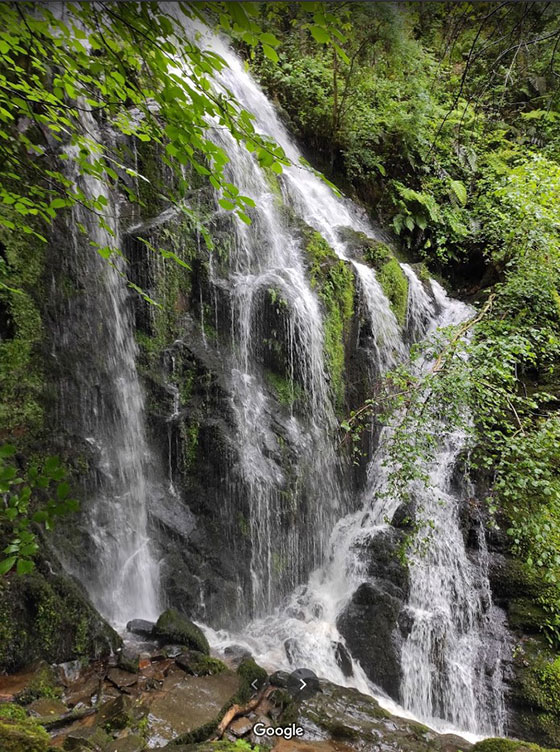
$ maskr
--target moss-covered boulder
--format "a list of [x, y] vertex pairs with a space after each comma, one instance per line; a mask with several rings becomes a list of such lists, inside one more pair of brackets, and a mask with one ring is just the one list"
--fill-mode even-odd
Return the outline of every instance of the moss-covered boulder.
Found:
[[9, 703], [0, 706], [0, 751], [5, 752], [46, 752], [49, 747], [50, 739], [46, 731], [33, 719], [28, 717], [24, 709], [17, 705]]
[[503, 739], [493, 738], [495, 739], [486, 739], [478, 743], [472, 748], [471, 752], [560, 752], [557, 750], [544, 748], [534, 744], [515, 740]]
[[43, 659], [51, 663], [59, 663], [84, 657], [95, 658], [107, 656], [121, 645], [120, 637], [102, 618], [88, 600], [82, 588], [69, 578], [60, 574], [52, 575], [46, 563], [38, 566], [36, 572], [23, 576], [13, 575], [0, 581], [0, 669], [9, 673], [16, 671], [38, 659]]
[[227, 666], [220, 660], [197, 651], [185, 651], [175, 658], [177, 665], [187, 673], [194, 676], [204, 676], [217, 674], [227, 670]]
[[258, 665], [252, 657], [243, 659], [237, 668], [237, 674], [242, 678], [242, 683], [239, 694], [239, 701], [246, 702], [255, 690], [254, 683], [260, 689], [267, 679], [268, 675], [265, 669]]
[[172, 643], [180, 644], [204, 654], [208, 655], [210, 651], [208, 642], [202, 630], [175, 609], [169, 609], [162, 613], [157, 622], [154, 631], [155, 635], [162, 639]]

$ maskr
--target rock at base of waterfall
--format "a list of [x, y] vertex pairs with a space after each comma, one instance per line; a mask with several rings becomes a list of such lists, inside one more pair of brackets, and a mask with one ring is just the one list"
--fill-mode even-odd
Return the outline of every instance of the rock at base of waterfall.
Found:
[[202, 653], [209, 654], [209, 644], [202, 630], [187, 618], [174, 609], [168, 609], [160, 615], [153, 633], [161, 639], [180, 644]]
[[401, 676], [400, 654], [402, 639], [398, 626], [398, 618], [402, 608], [402, 602], [390, 592], [390, 583], [386, 583], [387, 589], [376, 583], [364, 583], [356, 590], [348, 604], [337, 620], [337, 627], [344, 638], [352, 656], [359, 661], [370, 680], [383, 689], [394, 699], [398, 701]]
[[217, 674], [227, 669], [226, 665], [217, 658], [210, 657], [198, 651], [193, 651], [189, 650], [183, 652], [175, 658], [175, 663], [184, 671], [188, 674], [195, 676], [204, 676]]
[[224, 656], [230, 664], [236, 667], [244, 660], [247, 658], [251, 658], [252, 656], [249, 650], [241, 645], [233, 644], [225, 647], [224, 651]]
[[150, 637], [153, 635], [155, 624], [153, 622], [141, 619], [135, 619], [128, 622], [126, 626], [127, 631], [140, 636], [146, 637]]
[[288, 683], [290, 675], [287, 671], [278, 670], [272, 674], [269, 678], [270, 684], [277, 687], [284, 688], [288, 687]]
[[297, 708], [297, 723], [306, 729], [305, 742], [308, 746], [301, 746], [301, 750], [329, 749], [318, 745], [332, 739], [334, 744], [331, 749], [358, 750], [382, 750], [387, 752], [466, 752], [472, 748], [472, 744], [455, 735], [440, 735], [418, 722], [393, 716], [379, 706], [375, 699], [354, 689], [342, 687], [320, 680], [320, 691], [304, 701]]
[[348, 678], [353, 676], [352, 658], [348, 650], [343, 643], [339, 642], [333, 643], [335, 657], [336, 661], [344, 676]]

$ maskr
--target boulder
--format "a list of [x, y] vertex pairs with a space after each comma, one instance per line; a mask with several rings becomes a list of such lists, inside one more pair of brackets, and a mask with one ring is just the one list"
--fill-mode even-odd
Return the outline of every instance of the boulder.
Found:
[[378, 582], [368, 583], [359, 586], [337, 621], [337, 626], [344, 639], [354, 659], [358, 660], [371, 681], [383, 689], [394, 699], [398, 701], [401, 678], [400, 656], [402, 641], [402, 637], [398, 628], [398, 620], [402, 607], [402, 602], [391, 593], [390, 583], [384, 583], [385, 587]]
[[158, 619], [154, 632], [160, 639], [179, 644], [208, 655], [210, 651], [208, 642], [202, 630], [192, 622], [174, 609], [167, 609]]
[[16, 705], [6, 704], [0, 707], [0, 751], [5, 752], [47, 752], [50, 742], [49, 735], [34, 719], [28, 718], [24, 709]]
[[128, 622], [126, 626], [127, 631], [140, 636], [146, 637], [150, 637], [153, 635], [155, 624], [149, 621], [141, 619], [135, 619]]
[[0, 642], [0, 672], [12, 673], [39, 659], [58, 664], [86, 657], [93, 659], [106, 657], [120, 646], [122, 641], [118, 635], [103, 619], [89, 601], [83, 588], [66, 575], [51, 573], [57, 569], [56, 561], [44, 561], [40, 558], [34, 572], [22, 576], [15, 574], [0, 581], [0, 621], [2, 625], [2, 638]]
[[185, 651], [178, 656], [175, 660], [176, 664], [187, 673], [194, 676], [203, 676], [216, 674], [226, 670], [227, 668], [223, 662], [216, 658], [210, 657], [197, 651]]
[[330, 748], [326, 746], [321, 749], [368, 750], [382, 750], [386, 752], [457, 752], [466, 752], [472, 748], [471, 744], [460, 737], [449, 735], [440, 735], [418, 722], [393, 716], [379, 706], [375, 699], [354, 689], [345, 688], [320, 680], [320, 691], [304, 700], [296, 709], [296, 722], [306, 728], [318, 728], [322, 738], [334, 740]]

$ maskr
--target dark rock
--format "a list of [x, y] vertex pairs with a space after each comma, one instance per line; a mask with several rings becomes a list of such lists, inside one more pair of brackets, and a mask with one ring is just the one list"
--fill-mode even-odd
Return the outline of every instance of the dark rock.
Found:
[[289, 638], [284, 641], [284, 647], [288, 660], [292, 665], [296, 663], [299, 653], [299, 648], [297, 642], [294, 638]]
[[240, 645], [234, 644], [225, 647], [224, 652], [224, 656], [235, 666], [239, 665], [244, 659], [252, 657], [250, 652], [244, 647]]
[[139, 669], [139, 654], [133, 649], [129, 647], [123, 647], [121, 651], [119, 652], [117, 662], [118, 667], [126, 671], [133, 673], [137, 673]]
[[471, 744], [463, 739], [449, 735], [440, 735], [417, 722], [393, 716], [379, 706], [375, 699], [354, 689], [343, 688], [321, 680], [319, 692], [301, 702], [295, 709], [296, 716], [294, 720], [305, 728], [311, 726], [319, 729], [322, 738], [337, 740], [332, 748], [356, 749], [366, 751], [381, 750], [387, 752], [466, 752], [472, 748]]
[[269, 680], [272, 685], [283, 688], [287, 688], [290, 674], [285, 671], [280, 670], [275, 672], [270, 676]]
[[167, 609], [158, 619], [154, 632], [160, 638], [181, 644], [208, 655], [210, 651], [208, 642], [202, 630], [189, 620], [174, 609]]
[[82, 752], [85, 750], [92, 752], [103, 752], [110, 741], [110, 737], [100, 727], [92, 728], [82, 727], [70, 731], [66, 736], [63, 745], [63, 749], [68, 752]]
[[111, 668], [107, 675], [108, 680], [119, 689], [127, 688], [137, 683], [138, 679], [138, 675], [135, 673], [128, 672], [118, 668]]
[[134, 734], [130, 734], [130, 735], [111, 741], [105, 749], [104, 752], [139, 752], [145, 748], [146, 744], [145, 740], [141, 736]]
[[416, 517], [413, 503], [402, 503], [397, 509], [391, 521], [391, 525], [400, 529], [409, 530], [413, 527]]
[[245, 717], [241, 717], [236, 719], [229, 725], [228, 730], [230, 730], [234, 736], [240, 738], [248, 735], [253, 727], [253, 722]]
[[130, 721], [131, 705], [130, 699], [124, 695], [119, 696], [104, 703], [99, 710], [97, 717], [97, 724], [111, 731], [126, 728]]
[[145, 637], [149, 637], [153, 635], [155, 624], [149, 621], [141, 619], [135, 619], [128, 622], [126, 626], [127, 631], [137, 635]]
[[403, 603], [379, 583], [362, 583], [356, 591], [337, 621], [337, 627], [345, 639], [346, 644], [354, 659], [358, 660], [368, 676], [373, 682], [382, 688], [393, 698], [398, 701], [401, 676], [400, 654], [402, 642], [402, 638], [398, 629], [398, 620]]
[[107, 656], [122, 644], [120, 637], [103, 619], [88, 600], [83, 587], [79, 586], [70, 578], [61, 574], [51, 574], [58, 568], [54, 560], [48, 562], [40, 559], [34, 572], [24, 576], [14, 575], [0, 581], [0, 594], [2, 633], [0, 644], [0, 671], [14, 672], [38, 659], [58, 664], [85, 657], [93, 659]]
[[343, 674], [346, 678], [353, 676], [353, 672], [352, 659], [348, 650], [344, 644], [340, 642], [334, 643], [335, 655], [335, 659]]

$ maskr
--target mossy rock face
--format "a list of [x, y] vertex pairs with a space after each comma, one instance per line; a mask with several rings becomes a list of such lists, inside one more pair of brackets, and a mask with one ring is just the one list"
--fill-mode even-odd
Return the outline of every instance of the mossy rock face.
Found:
[[471, 752], [560, 752], [557, 750], [544, 748], [534, 744], [513, 740], [493, 738], [495, 739], [487, 739], [479, 742], [473, 747]]
[[324, 328], [324, 350], [326, 366], [337, 410], [341, 410], [344, 404], [346, 387], [344, 379], [345, 369], [345, 344], [349, 331], [349, 324], [354, 314], [354, 301], [356, 292], [354, 271], [349, 263], [340, 259], [320, 234], [307, 227], [302, 230], [303, 243], [308, 260], [311, 286], [316, 289], [325, 311]]
[[0, 749], [3, 752], [47, 752], [50, 744], [50, 738], [45, 729], [40, 726], [31, 719], [28, 718], [15, 720], [5, 718], [0, 716]]
[[401, 267], [396, 258], [392, 258], [382, 265], [377, 274], [377, 278], [386, 296], [389, 300], [393, 311], [400, 325], [404, 326], [406, 319], [408, 300], [408, 281]]
[[168, 642], [183, 645], [208, 656], [210, 651], [208, 642], [202, 630], [189, 620], [174, 609], [169, 609], [159, 616], [154, 632], [157, 636], [168, 641]]
[[516, 677], [512, 687], [512, 700], [515, 706], [515, 735], [524, 737], [540, 744], [552, 747], [560, 747], [560, 656], [555, 653], [540, 639], [526, 639], [517, 650], [514, 660], [516, 671]]
[[543, 624], [546, 623], [548, 616], [544, 609], [529, 598], [517, 598], [509, 602], [508, 609], [508, 621], [511, 628], [520, 630], [525, 633], [534, 634], [538, 634], [541, 630]]
[[14, 672], [39, 659], [43, 659], [51, 663], [59, 663], [83, 657], [98, 658], [107, 656], [121, 645], [121, 638], [102, 618], [87, 599], [79, 586], [66, 576], [49, 574], [48, 563], [40, 564], [35, 572], [24, 576], [13, 575], [0, 582], [0, 670]]

